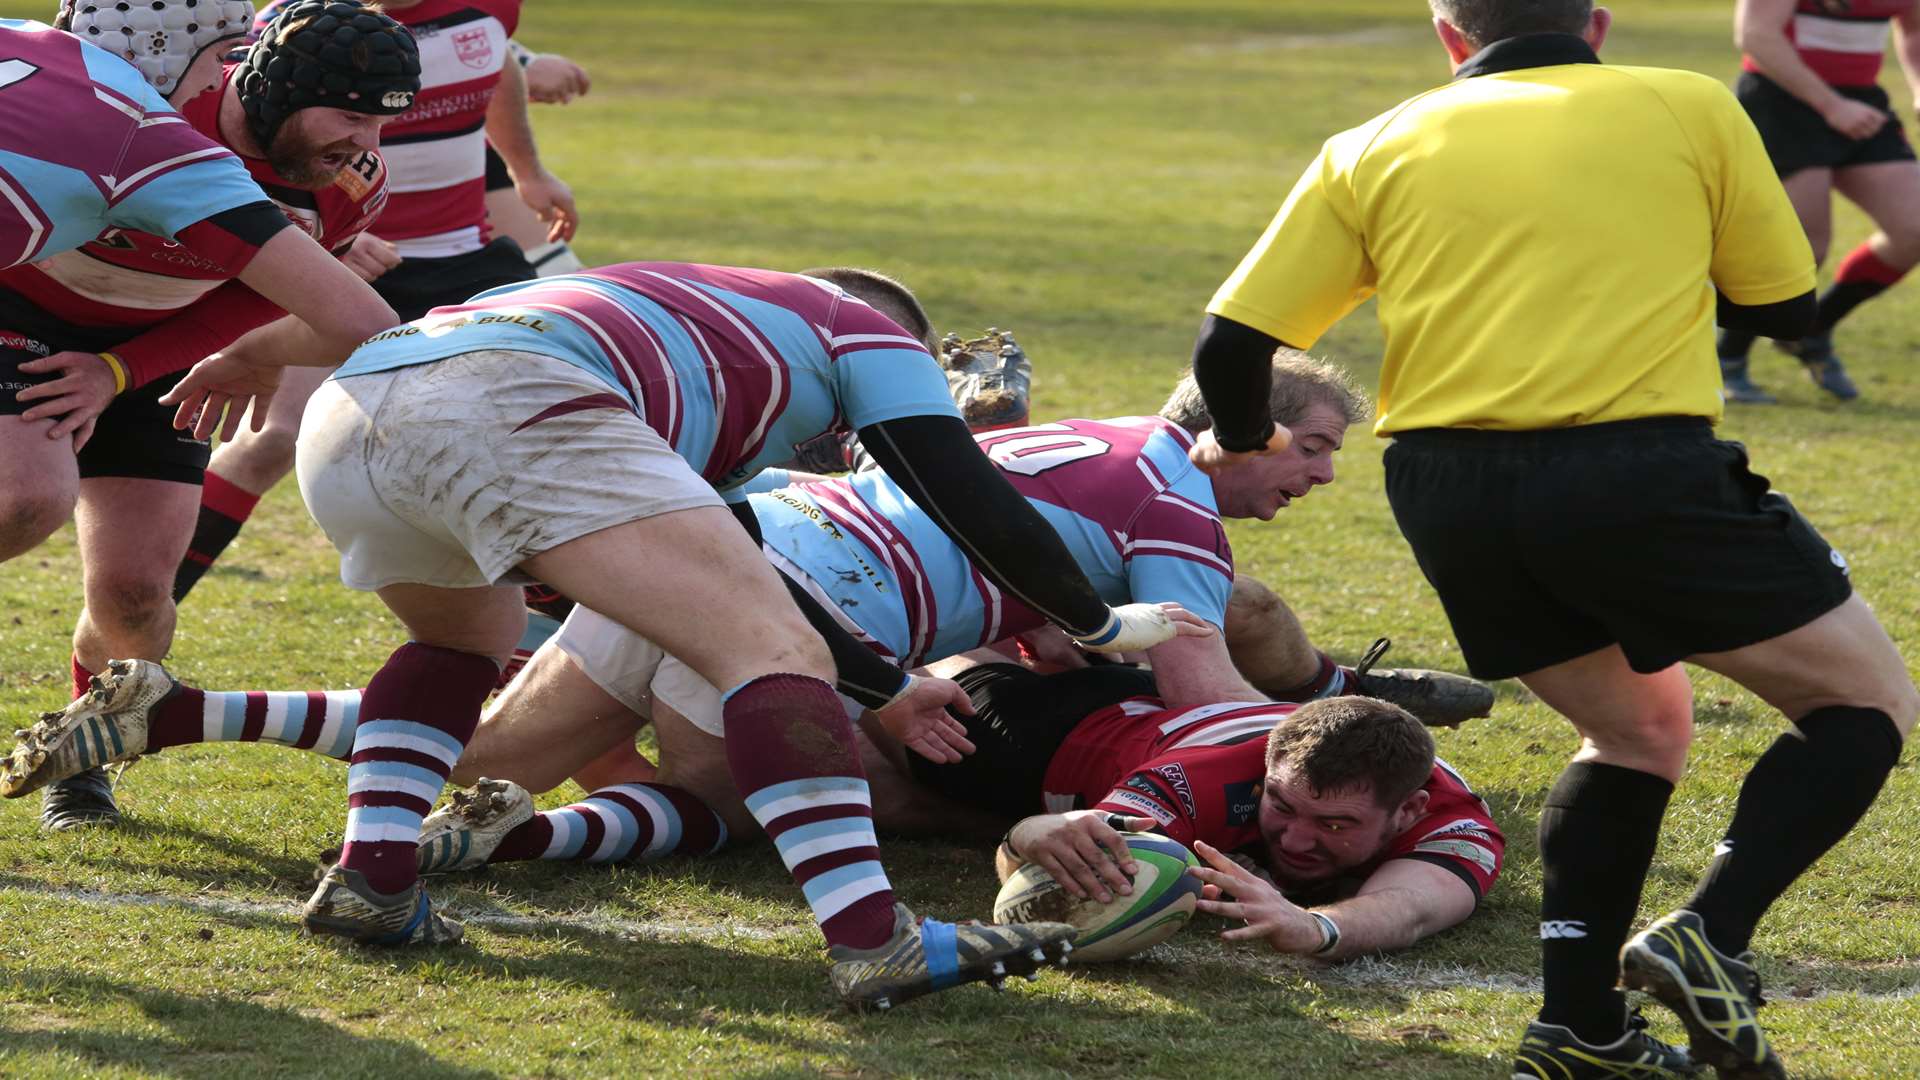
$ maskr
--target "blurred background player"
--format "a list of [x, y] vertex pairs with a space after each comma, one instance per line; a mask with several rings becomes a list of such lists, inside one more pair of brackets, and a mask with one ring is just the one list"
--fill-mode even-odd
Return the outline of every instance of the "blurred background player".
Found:
[[[1895, 285], [1920, 259], [1920, 165], [1878, 79], [1892, 23], [1895, 55], [1920, 101], [1920, 13], [1915, 0], [1738, 0], [1735, 36], [1743, 55], [1737, 96], [1754, 122], [1810, 240], [1817, 263], [1824, 262], [1831, 239], [1831, 192], [1837, 191], [1864, 210], [1877, 231], [1842, 258], [1831, 285], [1820, 297], [1815, 327], [1805, 337], [1778, 345], [1802, 361], [1815, 384], [1841, 401], [1853, 400], [1859, 392], [1833, 348], [1832, 331], [1856, 306]], [[1722, 328], [1717, 343], [1727, 401], [1764, 404], [1777, 400], [1750, 379], [1748, 355], [1756, 335], [1738, 328]]]
[[[572, 273], [583, 267], [570, 245], [569, 238], [555, 238], [550, 222], [543, 220], [520, 194], [506, 162], [489, 142], [486, 152], [485, 188], [488, 219], [493, 231], [518, 243], [538, 277]], [[529, 102], [547, 104], [566, 104], [590, 91], [591, 80], [584, 68], [560, 54], [535, 54], [517, 41], [509, 39], [508, 48], [524, 74]]]
[[[511, 61], [508, 42], [522, 10], [520, 0], [387, 0], [380, 8], [413, 33], [420, 46], [421, 90], [412, 107], [389, 124], [382, 136], [391, 195], [378, 225], [352, 254], [403, 321], [418, 319], [433, 307], [461, 303], [484, 290], [533, 278], [535, 272], [514, 240], [491, 230], [485, 193], [487, 147], [493, 146], [508, 166], [518, 197], [547, 228], [550, 242], [571, 239], [578, 221], [570, 188], [542, 166], [528, 117], [525, 76], [520, 65]], [[287, 370], [267, 410], [264, 425], [222, 443], [210, 463], [193, 541], [178, 565], [172, 592], [177, 604], [234, 539], [262, 495], [292, 469], [301, 416], [308, 397], [327, 376], [327, 368], [304, 364]], [[316, 1], [282, 2], [263, 8], [255, 27], [263, 36], [292, 10]]]
[[[39, 335], [54, 348], [101, 351], [125, 368], [128, 385], [101, 414], [93, 437], [78, 452], [77, 524], [86, 602], [75, 630], [72, 669], [75, 698], [111, 657], [163, 658], [170, 646], [176, 617], [170, 595], [175, 569], [192, 531], [209, 450], [207, 442], [173, 430], [172, 409], [158, 402], [181, 370], [284, 314], [280, 307], [236, 279], [234, 259], [184, 259], [166, 238], [117, 229], [80, 248], [0, 272], [0, 322]], [[215, 62], [215, 89], [180, 100], [186, 126], [238, 154], [278, 215], [337, 256], [379, 215], [387, 197], [385, 171], [376, 152], [381, 124], [418, 90], [418, 66], [410, 36], [385, 16], [347, 3], [308, 32], [317, 37], [274, 40], [221, 67], [222, 49], [242, 41], [253, 11], [243, 0], [193, 6], [171, 0], [133, 15], [108, 4], [68, 3], [55, 24], [86, 39], [129, 43], [160, 89], [174, 89], [172, 76], [203, 57]], [[47, 789], [42, 821], [53, 828], [118, 818], [104, 771], [92, 770]], [[347, 79], [356, 91], [328, 97], [297, 90], [325, 79]], [[130, 24], [144, 20], [182, 27], [163, 33], [152, 50]], [[367, 57], [363, 68], [335, 51], [338, 34], [352, 35]], [[277, 96], [285, 109], [262, 117], [262, 101]], [[57, 384], [20, 394], [22, 403], [57, 389]], [[343, 359], [352, 343], [336, 343], [335, 355]], [[27, 411], [30, 420], [59, 401]]]

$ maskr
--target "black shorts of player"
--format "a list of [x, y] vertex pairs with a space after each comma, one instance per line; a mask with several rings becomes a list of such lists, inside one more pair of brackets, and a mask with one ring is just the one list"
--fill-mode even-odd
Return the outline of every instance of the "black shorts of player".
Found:
[[512, 178], [504, 160], [490, 144], [485, 145], [485, 159], [484, 190], [489, 193], [499, 190], [509, 189], [514, 186]]
[[[175, 408], [157, 401], [179, 378], [171, 375], [120, 394], [99, 416], [93, 434], [77, 455], [80, 478], [118, 477], [202, 484], [211, 452], [210, 444], [172, 426]], [[109, 351], [139, 331], [77, 327], [40, 312], [17, 295], [0, 289], [0, 415], [20, 415], [38, 402], [18, 402], [16, 392], [28, 386], [51, 381], [56, 376], [19, 372], [20, 363], [68, 350], [91, 352]]]
[[1817, 111], [1765, 76], [1747, 71], [1738, 78], [1736, 94], [1760, 133], [1767, 152], [1781, 179], [1807, 168], [1839, 169], [1883, 162], [1915, 160], [1916, 155], [1891, 108], [1886, 91], [1878, 86], [1836, 86], [1832, 88], [1843, 96], [1869, 105], [1887, 114], [1888, 122], [1867, 139], [1853, 140], [1830, 127]]
[[1132, 697], [1156, 693], [1151, 672], [1127, 665], [1106, 664], [1050, 675], [1039, 675], [1018, 664], [984, 664], [961, 673], [956, 680], [969, 696], [977, 713], [962, 720], [977, 751], [954, 764], [936, 764], [916, 754], [908, 754], [915, 780], [961, 804], [1013, 818], [1044, 812], [1042, 785], [1050, 759], [1072, 730], [1089, 714]]
[[1851, 593], [1845, 561], [1766, 479], [1752, 471], [1742, 445], [1715, 439], [1706, 419], [1663, 417], [1532, 432], [1433, 429], [1399, 433], [1385, 455], [1386, 491], [1399, 527], [1440, 598], [1472, 674], [1481, 679], [1511, 678], [1619, 644], [1634, 671], [1653, 673], [1694, 654], [1738, 649], [1798, 628], [1841, 604]]
[[410, 322], [422, 317], [432, 308], [463, 303], [481, 291], [533, 279], [536, 275], [516, 242], [506, 237], [497, 237], [478, 250], [459, 255], [440, 258], [407, 258], [372, 282], [373, 289], [392, 306], [402, 321]]

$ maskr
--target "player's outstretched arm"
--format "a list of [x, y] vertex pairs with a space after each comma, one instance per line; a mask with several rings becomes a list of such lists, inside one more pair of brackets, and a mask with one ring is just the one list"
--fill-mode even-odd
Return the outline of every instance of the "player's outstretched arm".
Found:
[[1214, 632], [1203, 621], [1179, 618], [1186, 612], [1147, 604], [1106, 606], [1050, 525], [979, 449], [963, 420], [955, 416], [918, 415], [879, 422], [860, 429], [860, 440], [876, 463], [947, 534], [982, 574], [1010, 595], [1073, 635], [1083, 646], [1107, 653], [1147, 649], [1178, 634], [1201, 636]]
[[246, 285], [307, 325], [318, 344], [301, 354], [291, 354], [279, 364], [308, 364], [337, 363], [368, 337], [400, 323], [397, 314], [366, 282], [299, 229], [283, 229], [267, 242], [238, 276]]
[[1200, 911], [1242, 921], [1245, 925], [1222, 932], [1225, 941], [1265, 941], [1277, 951], [1332, 960], [1401, 949], [1467, 919], [1477, 903], [1471, 888], [1456, 875], [1430, 863], [1408, 859], [1391, 859], [1372, 874], [1354, 897], [1309, 909], [1290, 902], [1275, 885], [1201, 840], [1192, 846], [1204, 865], [1188, 870], [1205, 884]]
[[547, 242], [571, 241], [577, 228], [578, 215], [570, 187], [545, 169], [540, 160], [527, 109], [527, 87], [525, 75], [517, 63], [502, 67], [500, 82], [488, 107], [485, 127], [487, 139], [505, 163], [522, 200], [548, 227]]

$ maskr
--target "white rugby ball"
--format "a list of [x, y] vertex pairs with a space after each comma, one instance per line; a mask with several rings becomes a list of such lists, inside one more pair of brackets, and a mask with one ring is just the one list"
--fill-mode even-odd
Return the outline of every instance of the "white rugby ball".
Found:
[[1000, 923], [1031, 921], [1065, 922], [1079, 929], [1070, 958], [1073, 963], [1107, 962], [1132, 956], [1168, 939], [1192, 918], [1203, 884], [1185, 871], [1199, 862], [1182, 843], [1152, 833], [1122, 833], [1138, 867], [1133, 879], [1133, 892], [1103, 904], [1093, 897], [1079, 898], [1066, 891], [1043, 867], [1028, 862], [1006, 880], [995, 901], [994, 920]]

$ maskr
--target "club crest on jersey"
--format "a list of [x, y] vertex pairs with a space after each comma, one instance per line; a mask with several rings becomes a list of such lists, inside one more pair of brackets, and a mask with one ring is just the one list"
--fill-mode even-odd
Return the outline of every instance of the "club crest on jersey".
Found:
[[456, 55], [464, 65], [477, 69], [485, 69], [490, 66], [493, 56], [493, 50], [488, 30], [483, 27], [457, 32], [453, 36]]

